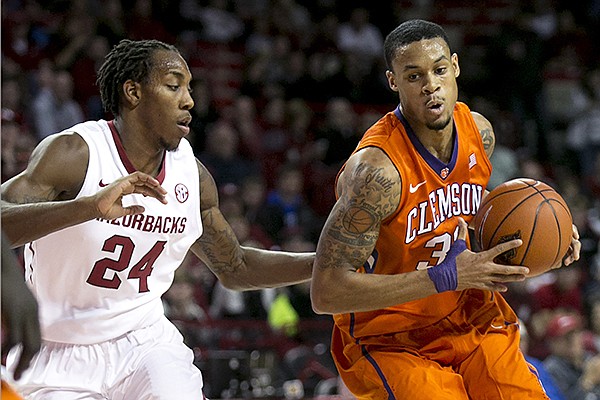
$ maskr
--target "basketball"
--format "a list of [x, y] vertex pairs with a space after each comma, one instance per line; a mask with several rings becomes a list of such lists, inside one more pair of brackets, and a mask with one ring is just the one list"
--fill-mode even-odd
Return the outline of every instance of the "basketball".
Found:
[[505, 182], [493, 189], [484, 199], [475, 217], [474, 228], [476, 242], [482, 250], [486, 250], [498, 244], [520, 238], [524, 243], [519, 247], [508, 251], [497, 257], [496, 262], [513, 265], [523, 265], [530, 269], [529, 277], [539, 275], [560, 264], [568, 251], [572, 236], [572, 217], [568, 206], [564, 200], [553, 188], [542, 182], [533, 179], [519, 178]]

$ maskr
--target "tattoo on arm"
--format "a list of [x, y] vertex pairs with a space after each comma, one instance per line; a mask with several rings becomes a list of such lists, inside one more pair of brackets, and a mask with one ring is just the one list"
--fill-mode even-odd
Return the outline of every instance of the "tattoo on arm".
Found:
[[243, 264], [242, 250], [238, 247], [237, 251], [232, 251], [231, 243], [238, 241], [233, 232], [225, 227], [222, 229], [215, 229], [215, 225], [212, 223], [213, 219], [212, 210], [207, 210], [201, 215], [204, 221], [205, 231], [203, 235], [198, 240], [201, 245], [203, 253], [205, 254], [209, 262], [210, 267], [215, 274], [224, 273], [233, 273], [239, 270]]
[[[366, 164], [359, 164], [347, 181], [349, 185], [346, 191], [347, 195], [341, 197], [326, 225], [322, 240], [325, 250], [321, 252], [322, 258], [319, 268], [347, 268], [349, 263], [354, 269], [358, 269], [371, 253], [379, 236], [379, 229], [381, 221], [395, 211], [399, 197], [399, 184], [385, 174], [383, 168], [375, 168]], [[345, 262], [340, 262], [340, 254]]]
[[485, 128], [481, 130], [480, 131], [480, 135], [481, 135], [485, 151], [488, 156], [490, 156], [493, 152], [495, 145], [495, 138], [493, 132], [491, 128]]

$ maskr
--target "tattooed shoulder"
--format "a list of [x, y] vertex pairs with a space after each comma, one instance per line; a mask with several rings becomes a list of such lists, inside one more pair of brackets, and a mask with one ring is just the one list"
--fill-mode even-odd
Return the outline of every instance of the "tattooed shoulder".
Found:
[[360, 162], [354, 169], [350, 177], [347, 181], [349, 198], [352, 204], [348, 209], [349, 213], [354, 209], [361, 209], [361, 214], [370, 213], [379, 219], [383, 219], [392, 213], [397, 207], [400, 195], [400, 182], [399, 175], [395, 169], [390, 172], [390, 168], [375, 166], [365, 162]]
[[495, 146], [495, 139], [494, 134], [492, 129], [488, 127], [485, 128], [480, 130], [480, 133], [486, 154], [489, 156], [492, 154]]

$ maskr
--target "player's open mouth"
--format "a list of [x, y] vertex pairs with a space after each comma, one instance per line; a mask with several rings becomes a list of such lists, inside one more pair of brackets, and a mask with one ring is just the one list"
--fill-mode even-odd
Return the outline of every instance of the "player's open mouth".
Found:
[[190, 130], [189, 125], [191, 121], [191, 116], [189, 117], [187, 117], [177, 122], [178, 127], [184, 132], [184, 136], [188, 134]]
[[440, 115], [444, 108], [444, 106], [443, 102], [433, 101], [429, 101], [426, 105], [427, 110], [432, 113]]

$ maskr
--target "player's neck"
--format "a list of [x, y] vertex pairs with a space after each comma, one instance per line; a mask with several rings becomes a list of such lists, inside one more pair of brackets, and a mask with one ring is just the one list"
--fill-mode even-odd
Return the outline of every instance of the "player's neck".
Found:
[[123, 119], [118, 117], [114, 119], [114, 124], [128, 159], [137, 170], [148, 174], [152, 176], [157, 176], [162, 164], [165, 149], [155, 149], [148, 141], [148, 137], [144, 134], [143, 129], [139, 129], [134, 125], [128, 123]]
[[447, 128], [440, 130], [433, 130], [425, 128], [419, 131], [415, 131], [415, 134], [423, 146], [434, 156], [444, 163], [448, 163], [452, 157], [453, 145], [453, 130], [451, 125], [448, 130]]

